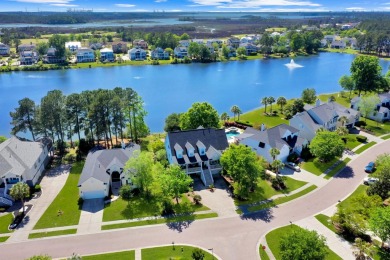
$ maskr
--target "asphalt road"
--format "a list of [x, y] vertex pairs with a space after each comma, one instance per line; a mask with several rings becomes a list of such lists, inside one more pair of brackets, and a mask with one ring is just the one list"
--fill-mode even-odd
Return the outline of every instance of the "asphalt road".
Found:
[[172, 226], [162, 225], [149, 226], [100, 232], [95, 234], [69, 236], [56, 238], [47, 238], [18, 243], [6, 243], [0, 245], [0, 259], [24, 259], [35, 254], [47, 254], [55, 258], [60, 257], [68, 257], [74, 252], [80, 255], [162, 245], [176, 243], [191, 244], [205, 248], [213, 248], [215, 254], [224, 260], [251, 259], [259, 259], [257, 244], [260, 238], [269, 231], [277, 227], [287, 225], [292, 222], [314, 215], [335, 204], [353, 192], [367, 174], [363, 170], [367, 162], [374, 160], [377, 155], [390, 151], [390, 140], [375, 146], [362, 154], [350, 163], [349, 167], [345, 169], [325, 186], [305, 196], [288, 203], [272, 209], [249, 215], [223, 218], [207, 219], [179, 225], [172, 224]]

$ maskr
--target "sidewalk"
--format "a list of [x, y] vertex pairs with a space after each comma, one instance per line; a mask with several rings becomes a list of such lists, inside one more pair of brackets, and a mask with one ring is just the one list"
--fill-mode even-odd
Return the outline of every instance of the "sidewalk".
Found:
[[326, 239], [327, 244], [331, 250], [341, 257], [344, 260], [354, 260], [355, 258], [353, 255], [353, 248], [351, 244], [347, 241], [343, 239], [333, 232], [326, 227], [313, 216], [293, 223], [303, 228], [316, 231], [320, 234], [324, 236]]
[[43, 178], [40, 184], [42, 189], [42, 195], [37, 199], [32, 199], [28, 204], [33, 204], [33, 207], [15, 232], [11, 233], [11, 237], [6, 242], [18, 242], [28, 240], [28, 236], [40, 218], [53, 201], [64, 186], [69, 175], [70, 165], [63, 165], [49, 171]]

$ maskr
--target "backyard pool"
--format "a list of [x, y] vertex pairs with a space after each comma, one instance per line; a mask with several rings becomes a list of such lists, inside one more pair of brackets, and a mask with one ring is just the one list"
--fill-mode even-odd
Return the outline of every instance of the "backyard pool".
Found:
[[240, 134], [239, 130], [235, 128], [230, 128], [225, 131], [228, 141], [234, 139], [232, 138]]

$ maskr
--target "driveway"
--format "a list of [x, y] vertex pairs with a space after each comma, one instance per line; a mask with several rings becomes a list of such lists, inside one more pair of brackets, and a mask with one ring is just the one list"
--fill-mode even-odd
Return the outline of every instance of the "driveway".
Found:
[[102, 222], [104, 206], [104, 200], [102, 199], [86, 199], [88, 200], [84, 200], [81, 213], [78, 227], [77, 232], [77, 234], [80, 234], [95, 233], [100, 231]]
[[65, 184], [68, 177], [71, 166], [69, 165], [62, 165], [48, 171], [43, 178], [40, 184], [42, 190], [42, 194], [39, 198], [30, 200], [28, 203], [33, 205], [33, 207], [29, 213], [24, 219], [15, 232], [11, 236], [6, 242], [17, 242], [21, 241], [28, 240], [28, 236], [30, 232], [43, 214], [53, 201], [61, 190]]
[[371, 148], [369, 152], [363, 154], [350, 162], [349, 166], [324, 186], [305, 196], [271, 209], [264, 210], [260, 212], [244, 216], [235, 216], [200, 220], [192, 222], [188, 227], [180, 232], [170, 228], [165, 224], [107, 231], [89, 235], [60, 237], [36, 240], [18, 243], [0, 243], [0, 250], [4, 259], [24, 259], [36, 254], [47, 254], [55, 258], [68, 257], [74, 252], [82, 255], [89, 254], [171, 244], [173, 241], [177, 244], [183, 243], [196, 245], [205, 248], [213, 248], [213, 252], [225, 260], [248, 259], [259, 259], [258, 250], [258, 243], [260, 238], [271, 230], [281, 226], [288, 225], [290, 221], [294, 223], [298, 221], [314, 215], [328, 208], [347, 196], [354, 191], [366, 175], [362, 169], [367, 162], [388, 151], [390, 139]]

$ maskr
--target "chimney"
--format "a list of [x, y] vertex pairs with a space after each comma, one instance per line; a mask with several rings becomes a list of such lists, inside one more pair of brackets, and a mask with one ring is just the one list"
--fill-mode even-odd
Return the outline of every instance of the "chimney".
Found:
[[265, 131], [265, 126], [263, 122], [260, 129], [260, 131]]
[[321, 105], [321, 103], [320, 99], [317, 99], [316, 102], [315, 106], [317, 107]]

